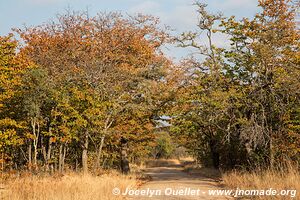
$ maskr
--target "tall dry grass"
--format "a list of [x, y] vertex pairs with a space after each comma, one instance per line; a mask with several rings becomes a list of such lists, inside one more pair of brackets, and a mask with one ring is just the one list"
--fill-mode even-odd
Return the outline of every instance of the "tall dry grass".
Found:
[[93, 200], [97, 199], [102, 200], [118, 200], [124, 198], [120, 195], [116, 196], [112, 194], [113, 188], [118, 187], [121, 191], [125, 191], [125, 187], [135, 187], [137, 183], [135, 176], [126, 176], [115, 173], [105, 174], [107, 175], [98, 176], [74, 174], [66, 175], [59, 177], [55, 177], [51, 176], [46, 177], [30, 176], [12, 179], [5, 182], [4, 187], [0, 193], [0, 199], [3, 200]]
[[241, 189], [258, 190], [266, 190], [271, 188], [278, 191], [285, 190], [296, 190], [295, 197], [291, 198], [293, 196], [290, 192], [289, 195], [262, 196], [252, 196], [251, 199], [300, 199], [300, 177], [299, 168], [290, 166], [284, 170], [260, 170], [252, 172], [240, 172], [236, 171], [223, 174], [223, 183], [228, 187], [232, 189], [236, 189], [237, 188]]

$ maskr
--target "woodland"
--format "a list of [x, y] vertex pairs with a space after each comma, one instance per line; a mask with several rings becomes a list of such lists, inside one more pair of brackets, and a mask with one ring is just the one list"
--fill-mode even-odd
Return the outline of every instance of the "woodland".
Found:
[[[237, 169], [275, 168], [300, 161], [300, 39], [298, 11], [300, 3], [287, 0], [258, 0], [260, 12], [251, 18], [238, 19], [234, 16], [226, 17], [221, 14], [207, 12], [207, 5], [196, 1], [194, 6], [198, 16], [198, 22], [195, 26], [195, 31], [188, 30], [181, 34], [175, 34], [156, 17], [142, 14], [131, 16], [116, 12], [100, 13], [92, 17], [85, 11], [67, 11], [58, 15], [56, 19], [38, 26], [14, 28], [11, 34], [0, 36], [0, 166], [2, 171], [16, 170], [43, 171], [51, 173], [72, 170], [87, 173], [101, 169], [117, 169], [127, 173], [131, 164], [138, 164], [150, 158], [178, 156], [175, 150], [182, 148], [199, 163], [224, 170]], [[192, 49], [193, 53], [178, 63], [166, 56], [163, 50], [167, 45]], [[227, 35], [229, 45], [217, 46], [214, 40], [216, 34]]]

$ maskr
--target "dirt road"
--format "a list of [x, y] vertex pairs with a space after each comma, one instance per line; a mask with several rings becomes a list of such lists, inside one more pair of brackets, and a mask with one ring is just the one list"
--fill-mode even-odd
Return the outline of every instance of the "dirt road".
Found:
[[[150, 181], [138, 188], [138, 191], [131, 191], [131, 195], [127, 195], [129, 196], [128, 200], [144, 200], [148, 199], [155, 200], [190, 200], [194, 199], [213, 200], [221, 200], [232, 199], [231, 197], [219, 196], [215, 196], [209, 195], [209, 190], [221, 190], [220, 186], [217, 180], [212, 178], [208, 178], [205, 176], [197, 174], [193, 174], [185, 172], [183, 168], [180, 164], [161, 167], [149, 167], [144, 170], [144, 174], [151, 177]], [[134, 192], [139, 195], [133, 195]]]

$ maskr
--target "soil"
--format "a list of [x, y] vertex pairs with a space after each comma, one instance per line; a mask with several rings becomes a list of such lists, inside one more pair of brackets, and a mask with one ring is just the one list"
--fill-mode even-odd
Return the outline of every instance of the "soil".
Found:
[[[127, 200], [144, 200], [148, 199], [155, 200], [190, 200], [194, 199], [213, 200], [220, 200], [233, 199], [232, 197], [226, 196], [215, 196], [209, 195], [209, 190], [220, 190], [225, 189], [220, 186], [220, 179], [213, 176], [205, 175], [206, 171], [196, 170], [199, 171], [195, 173], [187, 171], [184, 169], [183, 165], [179, 164], [173, 164], [166, 166], [165, 164], [162, 166], [155, 166], [146, 168], [143, 170], [143, 174], [149, 177], [149, 181], [142, 185], [137, 189], [140, 193], [143, 189], [146, 194], [142, 195], [127, 195]], [[153, 196], [150, 195], [150, 190], [153, 191]]]

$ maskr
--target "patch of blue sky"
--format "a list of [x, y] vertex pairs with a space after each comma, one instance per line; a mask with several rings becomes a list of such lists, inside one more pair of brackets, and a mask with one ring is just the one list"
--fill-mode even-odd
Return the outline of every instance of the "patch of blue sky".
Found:
[[[91, 15], [101, 12], [118, 11], [131, 14], [139, 13], [150, 14], [159, 17], [163, 24], [169, 25], [174, 31], [174, 35], [184, 31], [195, 30], [197, 19], [196, 7], [193, 4], [194, 0], [147, 0], [143, 1], [139, 0], [58, 0], [0, 0], [0, 35], [5, 35], [11, 32], [11, 28], [27, 26], [32, 26], [44, 23], [55, 17], [57, 13], [63, 13], [67, 8], [71, 8], [73, 10], [88, 10]], [[208, 9], [212, 12], [222, 12], [226, 16], [234, 15], [238, 18], [254, 16], [258, 11], [257, 0], [203, 0], [203, 2], [209, 4]], [[191, 49], [180, 49], [169, 46], [163, 50], [168, 56], [177, 60], [185, 56], [191, 52]], [[226, 37], [217, 34], [214, 39], [217, 45], [224, 45]]]

